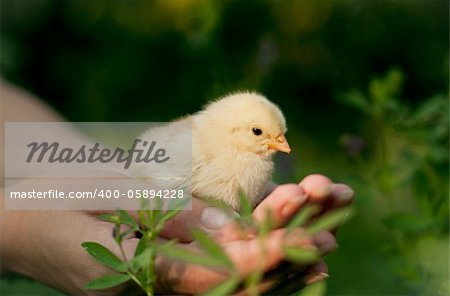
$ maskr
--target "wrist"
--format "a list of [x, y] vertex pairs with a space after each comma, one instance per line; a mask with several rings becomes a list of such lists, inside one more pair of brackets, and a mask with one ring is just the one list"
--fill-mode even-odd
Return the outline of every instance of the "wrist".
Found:
[[27, 246], [19, 242], [23, 239], [23, 235], [21, 232], [21, 226], [23, 218], [22, 212], [18, 211], [11, 211], [5, 210], [4, 197], [5, 199], [3, 186], [0, 191], [0, 272], [10, 271], [19, 272], [17, 269], [17, 260], [20, 256], [21, 251]]

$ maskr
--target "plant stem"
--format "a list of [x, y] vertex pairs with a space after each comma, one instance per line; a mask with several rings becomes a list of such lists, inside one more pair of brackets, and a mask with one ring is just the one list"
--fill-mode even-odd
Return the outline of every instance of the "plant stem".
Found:
[[148, 265], [147, 272], [147, 282], [148, 280], [147, 287], [147, 295], [154, 295], [154, 287], [153, 289], [155, 278], [155, 262], [156, 246], [154, 240], [152, 239], [153, 233], [149, 233], [149, 243], [148, 245], [151, 249]]
[[139, 287], [140, 287], [145, 291], [146, 291], [145, 287], [142, 284], [136, 277], [132, 272], [129, 271], [127, 272], [128, 274], [135, 283], [139, 285]]
[[123, 248], [122, 243], [117, 244], [119, 245], [119, 250], [120, 248], [121, 255], [123, 258], [123, 259], [127, 264], [128, 266], [129, 264], [129, 262], [126, 256], [125, 252]]
[[157, 227], [157, 218], [159, 211], [149, 210], [147, 213], [147, 239], [148, 237], [147, 243], [147, 247], [151, 249], [148, 261], [147, 272], [146, 279], [147, 279], [145, 292], [146, 291], [147, 295], [154, 295], [154, 287], [156, 276], [155, 266], [156, 252], [156, 240], [158, 236]]

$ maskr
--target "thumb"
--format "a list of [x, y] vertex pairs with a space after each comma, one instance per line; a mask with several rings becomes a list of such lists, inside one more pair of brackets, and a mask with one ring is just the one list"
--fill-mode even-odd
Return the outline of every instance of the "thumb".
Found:
[[160, 234], [163, 238], [173, 239], [175, 238], [182, 242], [190, 243], [194, 240], [191, 234], [192, 229], [199, 229], [209, 234], [214, 237], [220, 230], [224, 226], [228, 224], [238, 216], [236, 212], [226, 209], [212, 206], [206, 202], [193, 197], [192, 200], [192, 210], [183, 210], [170, 220], [166, 222]]

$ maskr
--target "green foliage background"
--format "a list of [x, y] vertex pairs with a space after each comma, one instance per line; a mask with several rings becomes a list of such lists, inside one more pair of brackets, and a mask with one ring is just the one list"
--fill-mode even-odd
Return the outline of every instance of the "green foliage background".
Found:
[[[343, 228], [338, 237], [340, 250], [328, 258], [330, 275], [326, 295], [448, 295], [448, 217], [448, 156], [449, 2], [444, 0], [386, 1], [326, 0], [211, 1], [205, 0], [101, 1], [55, 0], [2, 0], [1, 5], [1, 76], [29, 90], [45, 100], [71, 121], [166, 121], [197, 110], [207, 101], [235, 90], [248, 89], [260, 91], [278, 104], [285, 113], [289, 127], [288, 137], [294, 152], [288, 157], [279, 157], [276, 179], [280, 182], [295, 182], [309, 173], [323, 173], [338, 181], [351, 185], [356, 191], [356, 216]], [[39, 295], [39, 288], [29, 287], [27, 281], [4, 276], [0, 281], [2, 294], [27, 294], [30, 289]], [[40, 294], [49, 294], [43, 286]]]

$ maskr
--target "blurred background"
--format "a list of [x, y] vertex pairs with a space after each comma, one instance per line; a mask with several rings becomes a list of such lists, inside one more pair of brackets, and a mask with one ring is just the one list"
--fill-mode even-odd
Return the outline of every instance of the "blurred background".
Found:
[[[339, 250], [327, 258], [331, 279], [302, 292], [311, 295], [449, 295], [449, 205], [448, 201], [449, 155], [449, 2], [445, 0], [378, 1], [322, 0], [221, 1], [197, 0], [110, 1], [48, 0], [1, 0], [1, 77], [28, 90], [44, 100], [71, 121], [167, 121], [198, 110], [207, 101], [237, 90], [257, 90], [278, 104], [286, 115], [289, 128], [288, 137], [294, 152], [288, 157], [278, 157], [276, 181], [283, 183], [297, 181], [310, 173], [321, 173], [352, 186], [356, 192], [356, 216], [338, 234]], [[7, 274], [0, 279], [2, 295], [59, 294], [27, 279]]]

